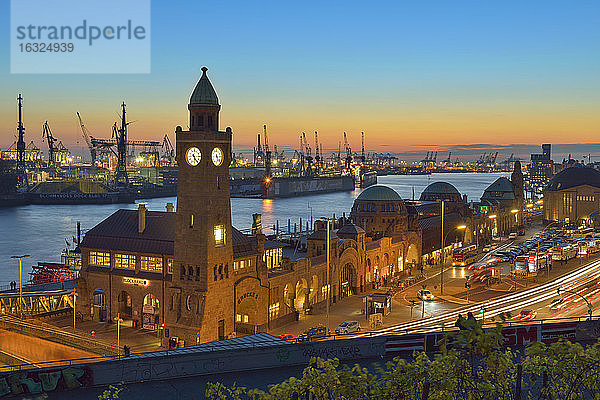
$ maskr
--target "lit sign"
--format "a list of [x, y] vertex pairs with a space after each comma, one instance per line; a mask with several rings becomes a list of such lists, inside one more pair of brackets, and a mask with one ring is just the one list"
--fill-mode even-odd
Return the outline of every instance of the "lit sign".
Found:
[[123, 279], [123, 283], [128, 284], [136, 285], [141, 286], [147, 286], [149, 285], [149, 281], [146, 279], [134, 278], [128, 277], [124, 277]]

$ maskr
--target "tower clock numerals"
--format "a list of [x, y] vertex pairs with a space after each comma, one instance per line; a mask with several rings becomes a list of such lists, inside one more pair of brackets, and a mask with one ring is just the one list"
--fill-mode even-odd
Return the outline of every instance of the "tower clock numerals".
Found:
[[211, 157], [212, 155], [212, 161], [215, 166], [218, 166], [222, 164], [223, 160], [223, 153], [221, 149], [217, 147], [215, 147], [212, 151]]
[[186, 159], [189, 165], [194, 166], [198, 165], [200, 163], [201, 159], [201, 151], [196, 147], [191, 147], [187, 150], [186, 155]]

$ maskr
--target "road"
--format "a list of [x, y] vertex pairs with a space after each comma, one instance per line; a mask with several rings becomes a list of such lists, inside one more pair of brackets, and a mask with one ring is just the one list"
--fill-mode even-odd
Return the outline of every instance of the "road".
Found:
[[[600, 276], [600, 261], [593, 261], [575, 270], [541, 285], [513, 293], [497, 297], [479, 304], [457, 307], [442, 314], [394, 325], [366, 333], [366, 335], [379, 335], [429, 330], [437, 330], [443, 327], [453, 327], [459, 315], [471, 312], [478, 318], [485, 318], [485, 322], [491, 322], [501, 313], [510, 313], [514, 316], [524, 309], [530, 309], [537, 312], [536, 320], [547, 318], [579, 317], [587, 315], [587, 306], [585, 302], [579, 295], [564, 294], [564, 306], [557, 310], [550, 310], [549, 305], [552, 300], [558, 297], [557, 289], [566, 289], [581, 294], [592, 304], [593, 310], [597, 311], [600, 307], [600, 288], [598, 284]], [[432, 302], [425, 307], [436, 307]], [[511, 322], [519, 322], [514, 317]], [[481, 309], [485, 309], [484, 314]]]

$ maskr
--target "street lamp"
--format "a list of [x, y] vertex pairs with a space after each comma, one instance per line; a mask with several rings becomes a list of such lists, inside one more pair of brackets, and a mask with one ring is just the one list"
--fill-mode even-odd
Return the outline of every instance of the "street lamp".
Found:
[[441, 247], [441, 255], [440, 280], [441, 278], [440, 287], [440, 294], [443, 294], [443, 269], [445, 257], [444, 258], [445, 252], [445, 247], [444, 245], [449, 234], [454, 232], [457, 230], [461, 230], [466, 229], [467, 225], [459, 225], [445, 235], [442, 242]]
[[586, 303], [588, 307], [588, 311], [589, 319], [590, 321], [592, 318], [592, 314], [593, 308], [589, 301], [582, 295], [579, 293], [564, 289], [559, 288], [557, 289], [557, 293], [559, 296], [561, 292], [565, 292], [567, 293], [576, 295], [582, 298]]
[[22, 259], [25, 258], [30, 257], [30, 255], [22, 255], [20, 256], [11, 256], [12, 259], [19, 259], [20, 282], [19, 291], [19, 305], [20, 317], [21, 319], [23, 315], [22, 308], [23, 303], [22, 292]]
[[323, 217], [320, 219], [326, 221], [326, 247], [327, 245], [326, 252], [326, 263], [327, 267], [326, 272], [327, 287], [326, 310], [326, 328], [327, 334], [329, 334], [330, 304], [330, 290], [331, 286], [330, 277], [330, 218]]

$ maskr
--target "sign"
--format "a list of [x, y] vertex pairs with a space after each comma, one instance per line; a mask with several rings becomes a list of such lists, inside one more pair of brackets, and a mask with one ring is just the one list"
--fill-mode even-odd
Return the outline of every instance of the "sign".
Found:
[[146, 279], [135, 278], [129, 277], [124, 277], [123, 279], [123, 283], [125, 284], [129, 284], [139, 286], [147, 286], [149, 285], [149, 281]]
[[238, 298], [238, 304], [240, 304], [244, 299], [249, 298], [253, 298], [256, 300], [258, 300], [258, 293], [254, 292], [249, 292], [245, 293]]
[[528, 262], [529, 272], [532, 273], [536, 272], [537, 270], [537, 258], [535, 254], [533, 254], [528, 257]]

